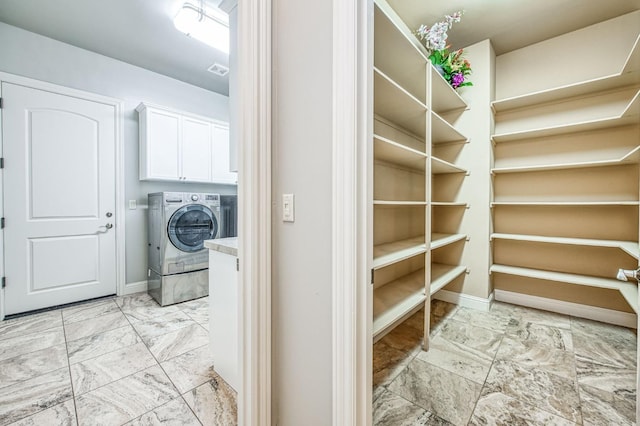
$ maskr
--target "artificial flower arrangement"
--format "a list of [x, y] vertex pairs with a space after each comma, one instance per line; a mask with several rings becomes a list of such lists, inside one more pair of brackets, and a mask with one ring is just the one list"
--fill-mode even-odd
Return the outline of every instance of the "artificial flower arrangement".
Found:
[[430, 54], [429, 59], [436, 68], [443, 76], [446, 81], [455, 89], [465, 86], [472, 86], [471, 82], [466, 80], [467, 76], [472, 72], [470, 62], [463, 57], [463, 49], [459, 49], [452, 52], [449, 51], [449, 47], [446, 43], [448, 36], [447, 31], [456, 23], [460, 22], [464, 11], [458, 11], [450, 15], [445, 15], [444, 20], [440, 21], [429, 27], [422, 25], [414, 32]]

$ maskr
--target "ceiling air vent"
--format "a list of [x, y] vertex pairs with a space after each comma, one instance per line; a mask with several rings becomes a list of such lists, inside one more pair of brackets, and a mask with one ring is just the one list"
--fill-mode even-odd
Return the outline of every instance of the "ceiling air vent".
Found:
[[214, 64], [210, 66], [207, 70], [212, 73], [223, 77], [227, 75], [229, 72], [229, 68], [225, 66], [218, 63], [214, 63]]

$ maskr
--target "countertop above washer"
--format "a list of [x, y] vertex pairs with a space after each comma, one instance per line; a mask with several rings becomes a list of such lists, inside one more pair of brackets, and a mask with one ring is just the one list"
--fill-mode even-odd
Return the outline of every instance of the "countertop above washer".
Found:
[[204, 240], [204, 247], [208, 248], [208, 249], [238, 257], [237, 256], [237, 252], [238, 246], [237, 237], [231, 237], [227, 238], [224, 238], [208, 240]]

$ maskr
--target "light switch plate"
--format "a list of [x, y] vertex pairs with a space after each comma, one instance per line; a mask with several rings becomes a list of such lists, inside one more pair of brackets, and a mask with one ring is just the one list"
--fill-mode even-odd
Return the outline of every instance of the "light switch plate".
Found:
[[129, 200], [129, 208], [130, 210], [134, 210], [137, 209], [137, 201], [135, 200]]
[[294, 206], [294, 194], [283, 194], [282, 199], [282, 206], [283, 216], [282, 218], [283, 222], [295, 222]]

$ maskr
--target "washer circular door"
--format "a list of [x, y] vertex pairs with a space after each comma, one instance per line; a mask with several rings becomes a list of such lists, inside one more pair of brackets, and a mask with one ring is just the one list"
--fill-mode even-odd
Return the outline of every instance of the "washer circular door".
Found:
[[177, 248], [185, 252], [194, 252], [203, 249], [205, 240], [214, 238], [218, 232], [218, 221], [213, 213], [208, 207], [197, 204], [183, 206], [177, 210], [171, 217], [168, 224], [168, 234], [170, 242]]

